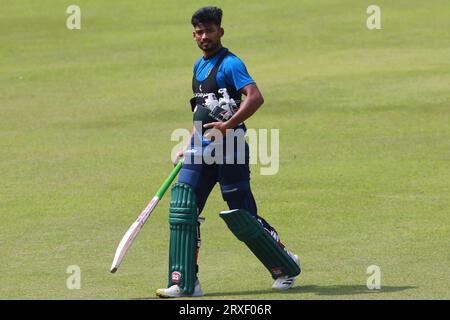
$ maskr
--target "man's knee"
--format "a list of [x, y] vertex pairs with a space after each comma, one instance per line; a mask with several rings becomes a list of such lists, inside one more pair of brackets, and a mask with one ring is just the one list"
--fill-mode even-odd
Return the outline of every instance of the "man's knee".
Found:
[[178, 181], [180, 183], [186, 184], [192, 187], [193, 189], [198, 184], [200, 176], [199, 172], [191, 169], [183, 167], [180, 171]]
[[221, 184], [221, 190], [223, 199], [226, 201], [230, 209], [244, 209], [251, 213], [252, 215], [256, 215], [256, 204], [252, 193], [250, 189], [250, 182], [247, 180], [236, 183], [230, 184]]

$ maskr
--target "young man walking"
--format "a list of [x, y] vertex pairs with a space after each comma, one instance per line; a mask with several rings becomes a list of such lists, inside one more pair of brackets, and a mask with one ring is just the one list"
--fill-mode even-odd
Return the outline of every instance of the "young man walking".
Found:
[[[192, 84], [194, 96], [191, 103], [195, 125], [188, 145], [178, 153], [178, 158], [185, 157], [178, 181], [172, 188], [169, 217], [170, 231], [168, 288], [158, 289], [156, 293], [158, 297], [169, 298], [192, 296], [197, 297], [203, 295], [197, 275], [198, 271], [197, 259], [200, 246], [200, 216], [209, 195], [215, 184], [219, 182], [222, 195], [230, 210], [221, 212], [220, 215], [234, 235], [246, 245], [268, 270], [274, 280], [272, 288], [284, 291], [292, 287], [296, 277], [301, 273], [299, 257], [290, 252], [281, 242], [275, 229], [257, 213], [257, 207], [250, 186], [249, 149], [243, 134], [231, 134], [235, 132], [246, 132], [244, 121], [254, 114], [264, 101], [261, 93], [241, 60], [220, 43], [225, 30], [221, 27], [222, 9], [215, 7], [204, 7], [195, 12], [191, 20], [194, 29], [193, 38], [204, 54], [194, 65]], [[213, 162], [206, 160], [205, 152], [214, 158]], [[245, 100], [241, 101], [242, 94], [246, 96]]]

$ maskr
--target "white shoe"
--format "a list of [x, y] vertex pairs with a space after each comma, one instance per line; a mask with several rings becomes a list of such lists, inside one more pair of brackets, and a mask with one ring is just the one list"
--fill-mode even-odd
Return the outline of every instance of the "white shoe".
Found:
[[[273, 289], [280, 290], [287, 290], [291, 288], [293, 286], [296, 279], [300, 274], [298, 275], [293, 277], [285, 276], [280, 277], [275, 280], [272, 286]], [[298, 256], [296, 255], [291, 255], [291, 256], [299, 267], [300, 267], [300, 261]]]
[[189, 297], [198, 297], [203, 296], [203, 293], [198, 278], [195, 284], [194, 292], [191, 294], [184, 294], [182, 290], [179, 286], [180, 285], [174, 285], [168, 288], [157, 289], [156, 291], [156, 295], [161, 298], [168, 298]]

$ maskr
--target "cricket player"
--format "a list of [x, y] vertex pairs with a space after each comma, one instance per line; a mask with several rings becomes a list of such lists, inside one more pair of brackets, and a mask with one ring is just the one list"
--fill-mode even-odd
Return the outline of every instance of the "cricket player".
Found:
[[[242, 61], [220, 43], [225, 30], [221, 27], [222, 9], [215, 7], [204, 7], [194, 13], [191, 22], [194, 28], [193, 37], [204, 56], [195, 62], [191, 87], [195, 97], [190, 101], [195, 125], [189, 142], [176, 156], [185, 157], [178, 181], [172, 188], [169, 215], [170, 233], [168, 287], [156, 291], [157, 296], [164, 298], [171, 298], [192, 296], [198, 297], [203, 295], [199, 280], [197, 259], [200, 246], [200, 215], [211, 191], [218, 181], [222, 195], [230, 210], [221, 212], [220, 216], [234, 235], [247, 246], [269, 271], [274, 280], [273, 289], [284, 290], [291, 288], [301, 271], [299, 258], [284, 246], [274, 228], [258, 214], [256, 204], [250, 187], [249, 148], [245, 140], [245, 120], [252, 116], [264, 102], [262, 95]], [[206, 160], [206, 154], [214, 158], [212, 162]], [[243, 94], [246, 98], [241, 100]]]

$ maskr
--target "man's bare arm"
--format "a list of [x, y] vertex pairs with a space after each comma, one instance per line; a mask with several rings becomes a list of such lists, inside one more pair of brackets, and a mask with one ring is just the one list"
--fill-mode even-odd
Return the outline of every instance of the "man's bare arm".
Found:
[[253, 115], [264, 102], [263, 97], [256, 84], [250, 84], [241, 89], [241, 93], [245, 95], [246, 99], [242, 103], [239, 109], [233, 116], [233, 117], [226, 122], [226, 128], [234, 128], [239, 124], [243, 122]]

